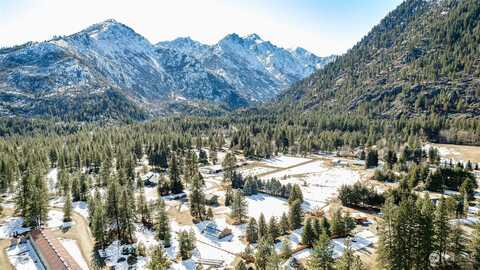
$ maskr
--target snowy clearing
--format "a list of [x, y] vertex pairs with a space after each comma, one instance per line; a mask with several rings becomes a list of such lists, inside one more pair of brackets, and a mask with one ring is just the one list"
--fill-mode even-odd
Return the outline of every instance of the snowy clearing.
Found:
[[302, 165], [288, 169], [284, 170], [271, 174], [266, 175], [261, 178], [267, 180], [273, 178], [280, 179], [287, 178], [296, 175], [308, 174], [313, 173], [320, 173], [325, 171], [329, 169], [329, 168], [325, 166], [323, 161], [319, 160], [317, 161], [313, 161], [313, 162]]
[[288, 167], [297, 165], [311, 160], [312, 159], [307, 158], [288, 156], [283, 155], [275, 157], [274, 157], [270, 159], [265, 159], [260, 162], [266, 165], [281, 168], [286, 168]]
[[286, 200], [268, 195], [262, 193], [246, 197], [248, 204], [248, 216], [253, 217], [258, 220], [261, 214], [263, 213], [267, 222], [273, 216], [277, 217], [277, 219], [281, 217], [283, 213], [288, 213], [288, 204]]

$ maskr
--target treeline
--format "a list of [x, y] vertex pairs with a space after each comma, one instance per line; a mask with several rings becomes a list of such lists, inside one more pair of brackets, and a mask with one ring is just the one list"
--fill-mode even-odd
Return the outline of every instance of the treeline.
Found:
[[383, 205], [385, 200], [384, 196], [375, 191], [371, 186], [370, 188], [359, 182], [352, 185], [343, 185], [339, 188], [338, 193], [338, 198], [344, 206], [351, 207], [358, 207], [362, 208], [373, 207], [377, 208]]
[[393, 197], [388, 197], [382, 210], [383, 220], [380, 225], [379, 256], [380, 261], [385, 269], [429, 269], [433, 268], [450, 269], [477, 269], [480, 265], [480, 252], [478, 248], [480, 243], [480, 226], [476, 226], [471, 237], [467, 238], [464, 229], [460, 227], [459, 222], [450, 222], [456, 215], [455, 210], [450, 208], [446, 199], [442, 197], [435, 206], [429, 196], [418, 197], [406, 189], [401, 190], [402, 195], [397, 203]]

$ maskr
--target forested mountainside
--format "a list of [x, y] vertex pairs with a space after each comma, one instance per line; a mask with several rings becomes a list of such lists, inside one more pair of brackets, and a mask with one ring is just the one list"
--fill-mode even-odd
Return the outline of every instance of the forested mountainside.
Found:
[[389, 14], [360, 41], [344, 55], [306, 79], [296, 84], [281, 96], [284, 105], [305, 111], [316, 110], [339, 112], [356, 112], [377, 117], [397, 118], [401, 116], [409, 117], [434, 114], [444, 116], [455, 116], [476, 117], [480, 115], [480, 2], [476, 0], [434, 0], [430, 1], [420, 0], [407, 0]]
[[[302, 79], [324, 65], [329, 59], [320, 58], [302, 49], [291, 51], [279, 48], [259, 39], [241, 38], [234, 34], [228, 36], [215, 46], [198, 45], [199, 52], [193, 53], [193, 47], [188, 51], [184, 49], [185, 45], [179, 40], [161, 45], [154, 45], [127, 26], [113, 20], [108, 20], [71, 35], [37, 43], [30, 43], [10, 48], [0, 49], [0, 114], [10, 116], [51, 116], [76, 120], [128, 119], [141, 120], [151, 115], [166, 114], [179, 111], [186, 112], [224, 111], [244, 106], [255, 100], [263, 101], [272, 97], [295, 81]], [[256, 94], [258, 89], [266, 88], [270, 87], [261, 96]], [[208, 56], [198, 56], [204, 47]], [[243, 48], [241, 56], [239, 48]]]

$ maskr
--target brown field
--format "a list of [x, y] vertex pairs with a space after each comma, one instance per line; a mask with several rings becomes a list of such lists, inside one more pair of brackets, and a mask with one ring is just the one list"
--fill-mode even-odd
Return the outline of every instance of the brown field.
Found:
[[446, 154], [446, 158], [450, 158], [456, 160], [460, 160], [467, 161], [469, 160], [473, 162], [480, 163], [480, 146], [468, 146], [464, 145], [444, 144], [434, 144], [432, 143], [431, 145], [437, 148], [442, 149], [448, 149], [449, 154]]

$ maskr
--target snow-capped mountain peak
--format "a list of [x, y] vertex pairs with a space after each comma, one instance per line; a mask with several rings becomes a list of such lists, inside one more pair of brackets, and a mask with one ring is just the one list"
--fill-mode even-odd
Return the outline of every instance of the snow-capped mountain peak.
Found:
[[251, 34], [250, 34], [244, 37], [245, 40], [251, 41], [258, 44], [259, 43], [265, 42], [263, 40], [258, 34], [253, 33]]
[[[294, 52], [278, 47], [254, 34], [242, 37], [234, 33], [226, 36], [215, 45], [206, 45], [187, 37], [161, 42], [155, 45], [129, 27], [114, 20], [107, 20], [91, 26], [80, 32], [67, 36], [58, 37], [46, 42], [30, 43], [0, 50], [0, 97], [0, 112], [38, 114], [48, 111], [62, 112], [63, 108], [54, 107], [60, 100], [68, 107], [98, 108], [91, 104], [102, 100], [103, 104], [113, 96], [120, 103], [130, 102], [152, 110], [161, 110], [161, 104], [180, 101], [171, 99], [172, 95], [184, 97], [181, 102], [194, 102], [202, 99], [234, 108], [245, 105], [248, 100], [264, 101], [270, 99], [294, 82], [303, 78], [325, 63], [322, 59], [312, 54], [306, 58], [307, 53]], [[111, 103], [108, 110], [115, 110], [115, 103]]]

